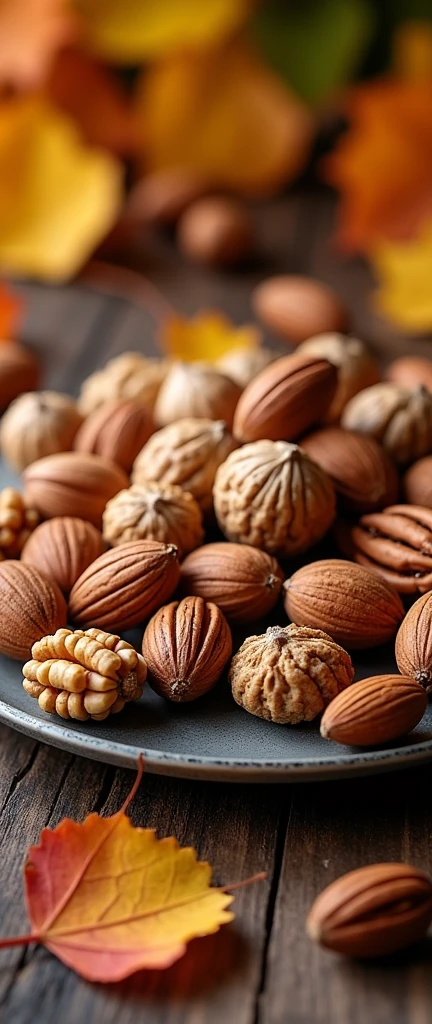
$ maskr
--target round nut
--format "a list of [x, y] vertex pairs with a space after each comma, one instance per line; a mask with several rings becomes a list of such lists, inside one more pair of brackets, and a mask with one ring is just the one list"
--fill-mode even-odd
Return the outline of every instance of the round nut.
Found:
[[134, 460], [153, 432], [154, 428], [153, 420], [143, 405], [138, 401], [107, 402], [96, 409], [85, 420], [76, 434], [73, 447], [77, 451], [94, 453], [111, 460], [124, 469], [126, 473], [130, 473]]
[[319, 334], [302, 343], [299, 349], [302, 353], [327, 360], [335, 365], [338, 371], [338, 383], [333, 399], [324, 417], [324, 423], [337, 423], [346, 405], [354, 395], [366, 388], [378, 383], [380, 379], [380, 372], [377, 363], [363, 342], [356, 338], [336, 333]]
[[432, 508], [432, 455], [418, 460], [407, 470], [403, 478], [403, 488], [405, 499], [409, 504]]
[[108, 362], [102, 369], [95, 372], [84, 381], [81, 388], [79, 399], [79, 408], [82, 414], [86, 416], [108, 401], [132, 400], [140, 402], [146, 409], [149, 415], [152, 413], [160, 386], [165, 377], [170, 365], [167, 360], [146, 358], [140, 352], [124, 352]]
[[204, 534], [200, 507], [192, 495], [176, 485], [150, 483], [142, 485], [133, 485], [126, 490], [121, 491], [107, 503], [103, 517], [103, 534], [107, 542], [113, 546], [136, 540], [148, 539], [176, 545], [180, 558], [201, 544]]
[[398, 476], [395, 466], [385, 451], [373, 438], [334, 426], [330, 426], [315, 431], [301, 439], [301, 448], [331, 477], [343, 510], [351, 512], [366, 512], [376, 510], [396, 502], [398, 494]]
[[159, 609], [150, 621], [144, 633], [142, 650], [149, 672], [148, 680], [151, 687], [161, 696], [174, 702], [183, 702], [195, 700], [213, 687], [219, 678], [232, 652], [231, 632], [223, 614], [217, 606], [198, 597], [188, 597], [181, 601], [174, 602]]
[[87, 520], [97, 527], [101, 526], [103, 512], [107, 501], [128, 484], [127, 476], [120, 467], [99, 455], [77, 452], [65, 452], [47, 456], [36, 461], [26, 468], [23, 474], [26, 500], [38, 510], [43, 518], [50, 518], [69, 515]]
[[36, 357], [31, 351], [15, 341], [2, 341], [0, 345], [0, 413], [4, 411], [11, 402], [19, 395], [27, 391], [31, 391], [38, 387], [40, 372], [39, 365]]
[[269, 613], [276, 604], [281, 591], [283, 579], [283, 573], [276, 560], [266, 553], [249, 545], [216, 542], [204, 545], [191, 553], [181, 564], [181, 582], [183, 594], [200, 596], [206, 600], [214, 601], [230, 621], [238, 623], [253, 622]]
[[334, 366], [326, 360], [296, 352], [275, 361], [266, 368], [248, 385], [239, 399], [235, 413], [233, 431], [236, 438], [243, 443], [262, 439], [281, 440], [293, 440], [322, 418], [332, 399], [337, 385], [337, 372]]
[[19, 660], [25, 660], [29, 658], [32, 646], [36, 641], [66, 624], [66, 602], [56, 583], [47, 579], [35, 568], [14, 560], [8, 560], [0, 563], [0, 604], [2, 611], [0, 619], [0, 653]]
[[253, 235], [250, 217], [241, 203], [235, 200], [217, 196], [198, 199], [190, 205], [181, 217], [178, 225], [177, 238], [180, 250], [193, 262], [213, 267], [229, 267], [239, 262], [251, 253], [253, 246]]
[[344, 331], [348, 324], [348, 313], [335, 292], [327, 285], [315, 279], [293, 275], [282, 275], [267, 279], [255, 288], [252, 294], [252, 304], [255, 312], [267, 327], [293, 344], [299, 344], [315, 335], [327, 332]]
[[236, 407], [242, 390], [228, 377], [218, 372], [210, 365], [199, 363], [188, 363], [175, 362], [161, 386], [155, 405], [154, 414], [156, 423], [162, 427], [186, 418], [222, 420], [231, 428]]
[[33, 565], [49, 579], [55, 581], [61, 590], [67, 595], [83, 572], [104, 550], [103, 538], [99, 530], [91, 523], [78, 518], [63, 516], [50, 519], [38, 526], [27, 542], [22, 553], [21, 560], [25, 565]]
[[411, 678], [399, 675], [382, 675], [364, 679], [358, 682], [348, 691], [335, 697], [326, 710], [321, 721], [320, 733], [322, 737], [345, 745], [360, 746], [376, 746], [398, 738], [410, 732], [422, 718], [428, 703], [427, 696], [421, 685]]
[[422, 387], [412, 390], [388, 382], [384, 382], [363, 390], [348, 403], [342, 414], [341, 425], [347, 429], [370, 435], [380, 442], [398, 464], [404, 465], [432, 451], [432, 395], [426, 388]]
[[0, 428], [0, 446], [5, 459], [16, 471], [20, 472], [33, 462], [47, 455], [70, 450], [77, 432], [82, 422], [82, 417], [77, 408], [75, 401], [67, 395], [51, 391], [25, 393], [16, 398], [3, 417]]
[[210, 189], [209, 181], [190, 168], [175, 167], [158, 170], [148, 174], [134, 185], [129, 196], [127, 207], [127, 217], [143, 226], [152, 225], [171, 226], [175, 224], [183, 212], [195, 201], [206, 195]]

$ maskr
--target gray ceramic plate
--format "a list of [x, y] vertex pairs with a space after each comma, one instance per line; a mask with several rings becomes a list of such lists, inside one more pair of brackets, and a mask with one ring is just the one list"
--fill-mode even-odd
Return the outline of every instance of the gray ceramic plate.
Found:
[[[401, 768], [432, 758], [432, 705], [421, 723], [405, 741], [400, 740], [381, 749], [363, 750], [342, 747], [321, 739], [317, 725], [283, 727], [262, 721], [246, 713], [233, 702], [226, 678], [221, 680], [212, 692], [195, 703], [180, 705], [168, 704], [146, 687], [142, 699], [135, 704], [126, 706], [123, 712], [100, 723], [67, 723], [55, 716], [46, 716], [22, 688], [21, 664], [0, 656], [0, 720], [23, 733], [63, 749], [104, 762], [134, 767], [140, 752], [145, 756], [146, 770], [167, 775], [230, 781], [303, 781], [364, 774]], [[391, 650], [366, 652], [356, 658], [357, 677], [396, 670]], [[13, 481], [4, 470], [0, 474], [0, 486]], [[287, 621], [281, 607], [272, 621]], [[140, 633], [135, 631], [127, 637], [139, 645]], [[254, 626], [254, 632], [262, 632], [269, 622]], [[245, 634], [236, 636], [236, 647]]]

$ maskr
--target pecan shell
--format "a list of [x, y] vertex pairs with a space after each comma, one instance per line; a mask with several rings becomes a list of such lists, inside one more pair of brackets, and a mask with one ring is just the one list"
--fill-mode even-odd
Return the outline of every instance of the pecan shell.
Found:
[[383, 511], [362, 516], [358, 525], [351, 529], [351, 539], [355, 561], [377, 572], [403, 594], [422, 594], [432, 589], [432, 510], [415, 506], [395, 505], [387, 508]]

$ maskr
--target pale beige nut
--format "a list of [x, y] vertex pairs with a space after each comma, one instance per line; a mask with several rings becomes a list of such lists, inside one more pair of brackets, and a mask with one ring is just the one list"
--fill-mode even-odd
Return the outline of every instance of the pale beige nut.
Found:
[[398, 496], [399, 482], [396, 468], [389, 456], [374, 438], [333, 426], [329, 426], [314, 431], [301, 439], [301, 447], [331, 478], [335, 487], [341, 508], [346, 512], [366, 512], [376, 510], [395, 502]]
[[31, 391], [39, 386], [40, 369], [38, 361], [34, 353], [16, 341], [2, 341], [0, 347], [0, 412], [1, 414], [16, 397], [25, 392]]
[[328, 360], [296, 352], [273, 362], [258, 374], [242, 393], [235, 411], [233, 430], [234, 435], [241, 443], [265, 439], [293, 441], [312, 426], [323, 418], [333, 398], [337, 384], [337, 369]]
[[48, 578], [55, 581], [64, 594], [68, 595], [74, 584], [84, 571], [106, 548], [100, 531], [90, 522], [72, 516], [55, 517], [40, 524], [25, 545], [21, 558], [22, 563], [34, 566]]
[[12, 559], [0, 562], [0, 654], [23, 661], [29, 657], [33, 643], [46, 634], [64, 626], [66, 622], [66, 602], [56, 583], [48, 579], [34, 567]]
[[432, 589], [432, 510], [416, 506], [404, 505], [393, 505], [380, 512], [371, 513], [362, 516], [357, 524], [351, 528], [352, 555], [356, 562], [375, 571], [394, 586], [400, 594], [422, 594]]
[[335, 494], [332, 482], [325, 472], [296, 445], [281, 441], [262, 440], [244, 446], [230, 454], [217, 472], [213, 491], [216, 516], [220, 527], [227, 538], [232, 541], [250, 544], [278, 557], [287, 557], [307, 549], [324, 535], [332, 523], [335, 513]]
[[203, 419], [222, 420], [231, 428], [236, 407], [242, 391], [235, 382], [223, 374], [218, 372], [210, 365], [198, 362], [194, 363], [174, 362], [159, 391], [154, 410], [155, 420], [158, 426], [162, 427], [182, 419], [191, 417]]
[[137, 700], [141, 696], [147, 673], [146, 663], [131, 645], [117, 636], [94, 628], [74, 631], [64, 628], [42, 638], [32, 646], [32, 659], [23, 666], [23, 687], [30, 696], [37, 699], [41, 709], [49, 713], [57, 713], [63, 718], [84, 721], [90, 718], [97, 721], [104, 720], [108, 715], [122, 710], [126, 702]]
[[159, 389], [169, 367], [168, 361], [159, 359], [150, 359], [138, 352], [126, 352], [109, 361], [104, 368], [95, 372], [82, 383], [79, 399], [79, 409], [84, 416], [88, 415], [101, 405], [108, 401], [121, 400], [135, 400], [144, 405], [148, 413], [152, 413]]
[[310, 338], [299, 347], [299, 351], [316, 357], [327, 359], [337, 367], [338, 373], [337, 387], [332, 401], [324, 417], [324, 423], [338, 423], [343, 410], [352, 397], [362, 390], [379, 382], [380, 378], [380, 373], [378, 365], [364, 343], [357, 338], [337, 333], [326, 333]]
[[0, 491], [0, 561], [4, 558], [18, 558], [30, 536], [38, 525], [40, 520], [39, 512], [27, 504], [23, 496], [18, 491], [11, 487], [7, 487]]
[[177, 242], [182, 253], [195, 263], [213, 267], [230, 267], [243, 260], [252, 253], [254, 246], [252, 223], [247, 210], [238, 200], [219, 196], [205, 196], [197, 199], [190, 204], [179, 220], [177, 231]]
[[37, 508], [43, 518], [52, 518], [56, 516], [72, 516], [87, 520], [97, 527], [101, 527], [102, 515], [107, 501], [128, 484], [128, 479], [125, 473], [118, 465], [99, 455], [83, 452], [65, 452], [47, 456], [26, 467], [23, 475], [26, 500]]
[[423, 716], [428, 702], [424, 688], [412, 678], [394, 674], [387, 674], [363, 679], [355, 684], [348, 692], [336, 696], [326, 710], [321, 721], [320, 731], [322, 737], [345, 745], [360, 746], [378, 746], [407, 734], [416, 726]]
[[229, 377], [243, 389], [267, 366], [278, 358], [280, 353], [259, 344], [252, 346], [237, 347], [230, 350], [216, 360], [216, 368]]
[[200, 596], [206, 600], [215, 602], [231, 622], [241, 623], [252, 622], [268, 614], [275, 606], [280, 596], [284, 575], [276, 559], [255, 547], [231, 543], [215, 542], [199, 547], [185, 558], [181, 565], [181, 583], [183, 594]]
[[16, 398], [3, 417], [0, 428], [0, 445], [4, 458], [17, 472], [21, 472], [27, 466], [38, 459], [51, 454], [70, 450], [77, 432], [82, 422], [82, 417], [74, 400], [67, 395], [51, 391], [25, 393]]
[[191, 494], [176, 485], [153, 483], [141, 485], [134, 485], [118, 494], [107, 503], [103, 517], [103, 535], [108, 544], [114, 547], [130, 541], [148, 539], [177, 545], [179, 559], [202, 544], [204, 534], [200, 507]]
[[432, 694], [432, 593], [428, 592], [416, 601], [408, 611], [400, 626], [396, 637], [395, 654], [398, 668], [402, 675], [406, 675], [414, 679], [423, 686], [428, 694]]
[[399, 358], [394, 361], [386, 368], [385, 375], [386, 380], [390, 381], [403, 387], [414, 388], [422, 385], [432, 392], [432, 360], [419, 356], [412, 356], [408, 355]]
[[306, 627], [291, 625], [286, 627], [272, 626], [263, 635], [248, 637], [232, 660], [229, 677], [235, 701], [251, 714], [279, 724], [296, 724], [316, 718], [335, 696], [351, 684], [354, 676], [354, 670], [349, 654], [324, 632]]
[[383, 382], [360, 392], [348, 403], [343, 412], [341, 422], [342, 426], [349, 430], [354, 430], [370, 435], [380, 442], [398, 464], [405, 465], [432, 451], [432, 394], [424, 387], [410, 389], [388, 382]]
[[149, 670], [149, 683], [158, 694], [173, 702], [188, 702], [196, 699], [214, 687], [232, 653], [232, 641], [230, 629], [223, 614], [217, 606], [198, 597], [188, 597], [179, 602], [174, 602], [159, 609], [147, 625], [143, 640], [143, 654]]
[[226, 458], [237, 446], [224, 422], [205, 419], [186, 418], [157, 431], [150, 439], [136, 458], [133, 468], [132, 482], [139, 485], [154, 481], [160, 483], [174, 484], [191, 493], [205, 513], [210, 512], [213, 506], [212, 489], [217, 469]]
[[323, 282], [307, 277], [295, 275], [280, 275], [267, 279], [257, 286], [252, 293], [252, 305], [257, 316], [272, 330], [293, 344], [298, 344], [317, 334], [345, 330], [348, 323], [348, 313], [335, 291]]
[[96, 409], [86, 418], [75, 436], [73, 448], [78, 451], [95, 453], [113, 461], [123, 469], [126, 473], [130, 473], [135, 458], [154, 431], [154, 423], [145, 406], [136, 401], [122, 400], [105, 403]]

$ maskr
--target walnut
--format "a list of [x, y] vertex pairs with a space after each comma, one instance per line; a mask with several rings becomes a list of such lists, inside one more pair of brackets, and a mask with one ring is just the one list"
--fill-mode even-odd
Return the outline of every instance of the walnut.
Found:
[[139, 401], [146, 406], [148, 413], [152, 412], [160, 386], [165, 377], [170, 363], [166, 360], [148, 358], [138, 352], [125, 352], [108, 362], [103, 369], [96, 371], [83, 382], [80, 393], [79, 402], [79, 409], [85, 417], [107, 401], [121, 400], [126, 399]]
[[41, 709], [49, 713], [55, 712], [64, 718], [84, 721], [90, 718], [99, 721], [122, 710], [126, 702], [138, 699], [141, 695], [147, 672], [146, 663], [130, 644], [115, 635], [93, 628], [84, 631], [79, 629], [74, 631], [64, 628], [32, 644], [32, 659], [23, 666], [24, 688], [29, 695], [37, 699]]
[[343, 413], [341, 423], [346, 429], [368, 434], [376, 438], [399, 464], [404, 465], [432, 452], [432, 394], [423, 386], [411, 390], [389, 382], [383, 382], [362, 391], [349, 402]]
[[70, 450], [77, 432], [82, 422], [82, 417], [77, 408], [76, 403], [70, 396], [52, 391], [27, 392], [16, 398], [3, 417], [0, 430], [0, 445], [6, 461], [18, 472], [22, 472], [26, 467], [40, 458], [53, 454]]
[[338, 422], [343, 410], [352, 397], [362, 390], [376, 384], [380, 379], [380, 373], [379, 368], [374, 358], [362, 341], [356, 338], [336, 333], [324, 333], [311, 338], [306, 341], [300, 346], [299, 351], [322, 358], [326, 358], [338, 368], [338, 382], [336, 392], [329, 408], [324, 418], [324, 422], [329, 423]]
[[142, 449], [133, 464], [132, 483], [145, 484], [149, 482], [176, 484], [192, 494], [204, 513], [209, 512], [213, 507], [212, 490], [216, 471], [236, 445], [224, 422], [207, 419], [186, 418], [178, 421], [156, 432]]
[[38, 511], [28, 506], [23, 496], [11, 486], [0, 491], [0, 560], [6, 558], [17, 559], [30, 535], [39, 523], [40, 519]]
[[260, 440], [246, 445], [230, 454], [217, 471], [213, 491], [216, 516], [220, 527], [229, 540], [254, 545], [276, 556], [287, 557], [305, 550], [321, 538], [330, 526], [335, 516], [335, 494], [333, 485], [327, 474], [303, 452], [299, 446], [283, 441]]
[[321, 713], [334, 697], [353, 682], [354, 670], [349, 654], [321, 630], [290, 625], [286, 627], [272, 626], [264, 634], [247, 638], [232, 661], [229, 676], [235, 701], [251, 714], [279, 724], [294, 724], [311, 720]]
[[107, 503], [103, 518], [103, 537], [110, 545], [115, 546], [131, 541], [146, 539], [176, 544], [180, 558], [200, 545], [203, 539], [202, 516], [200, 508], [193, 496], [176, 485], [153, 483], [140, 485], [133, 485], [129, 488], [121, 491]]
[[155, 404], [154, 415], [156, 423], [162, 427], [186, 417], [205, 418], [224, 421], [231, 428], [235, 410], [241, 391], [238, 385], [231, 379], [205, 363], [189, 363], [175, 362], [162, 384]]

